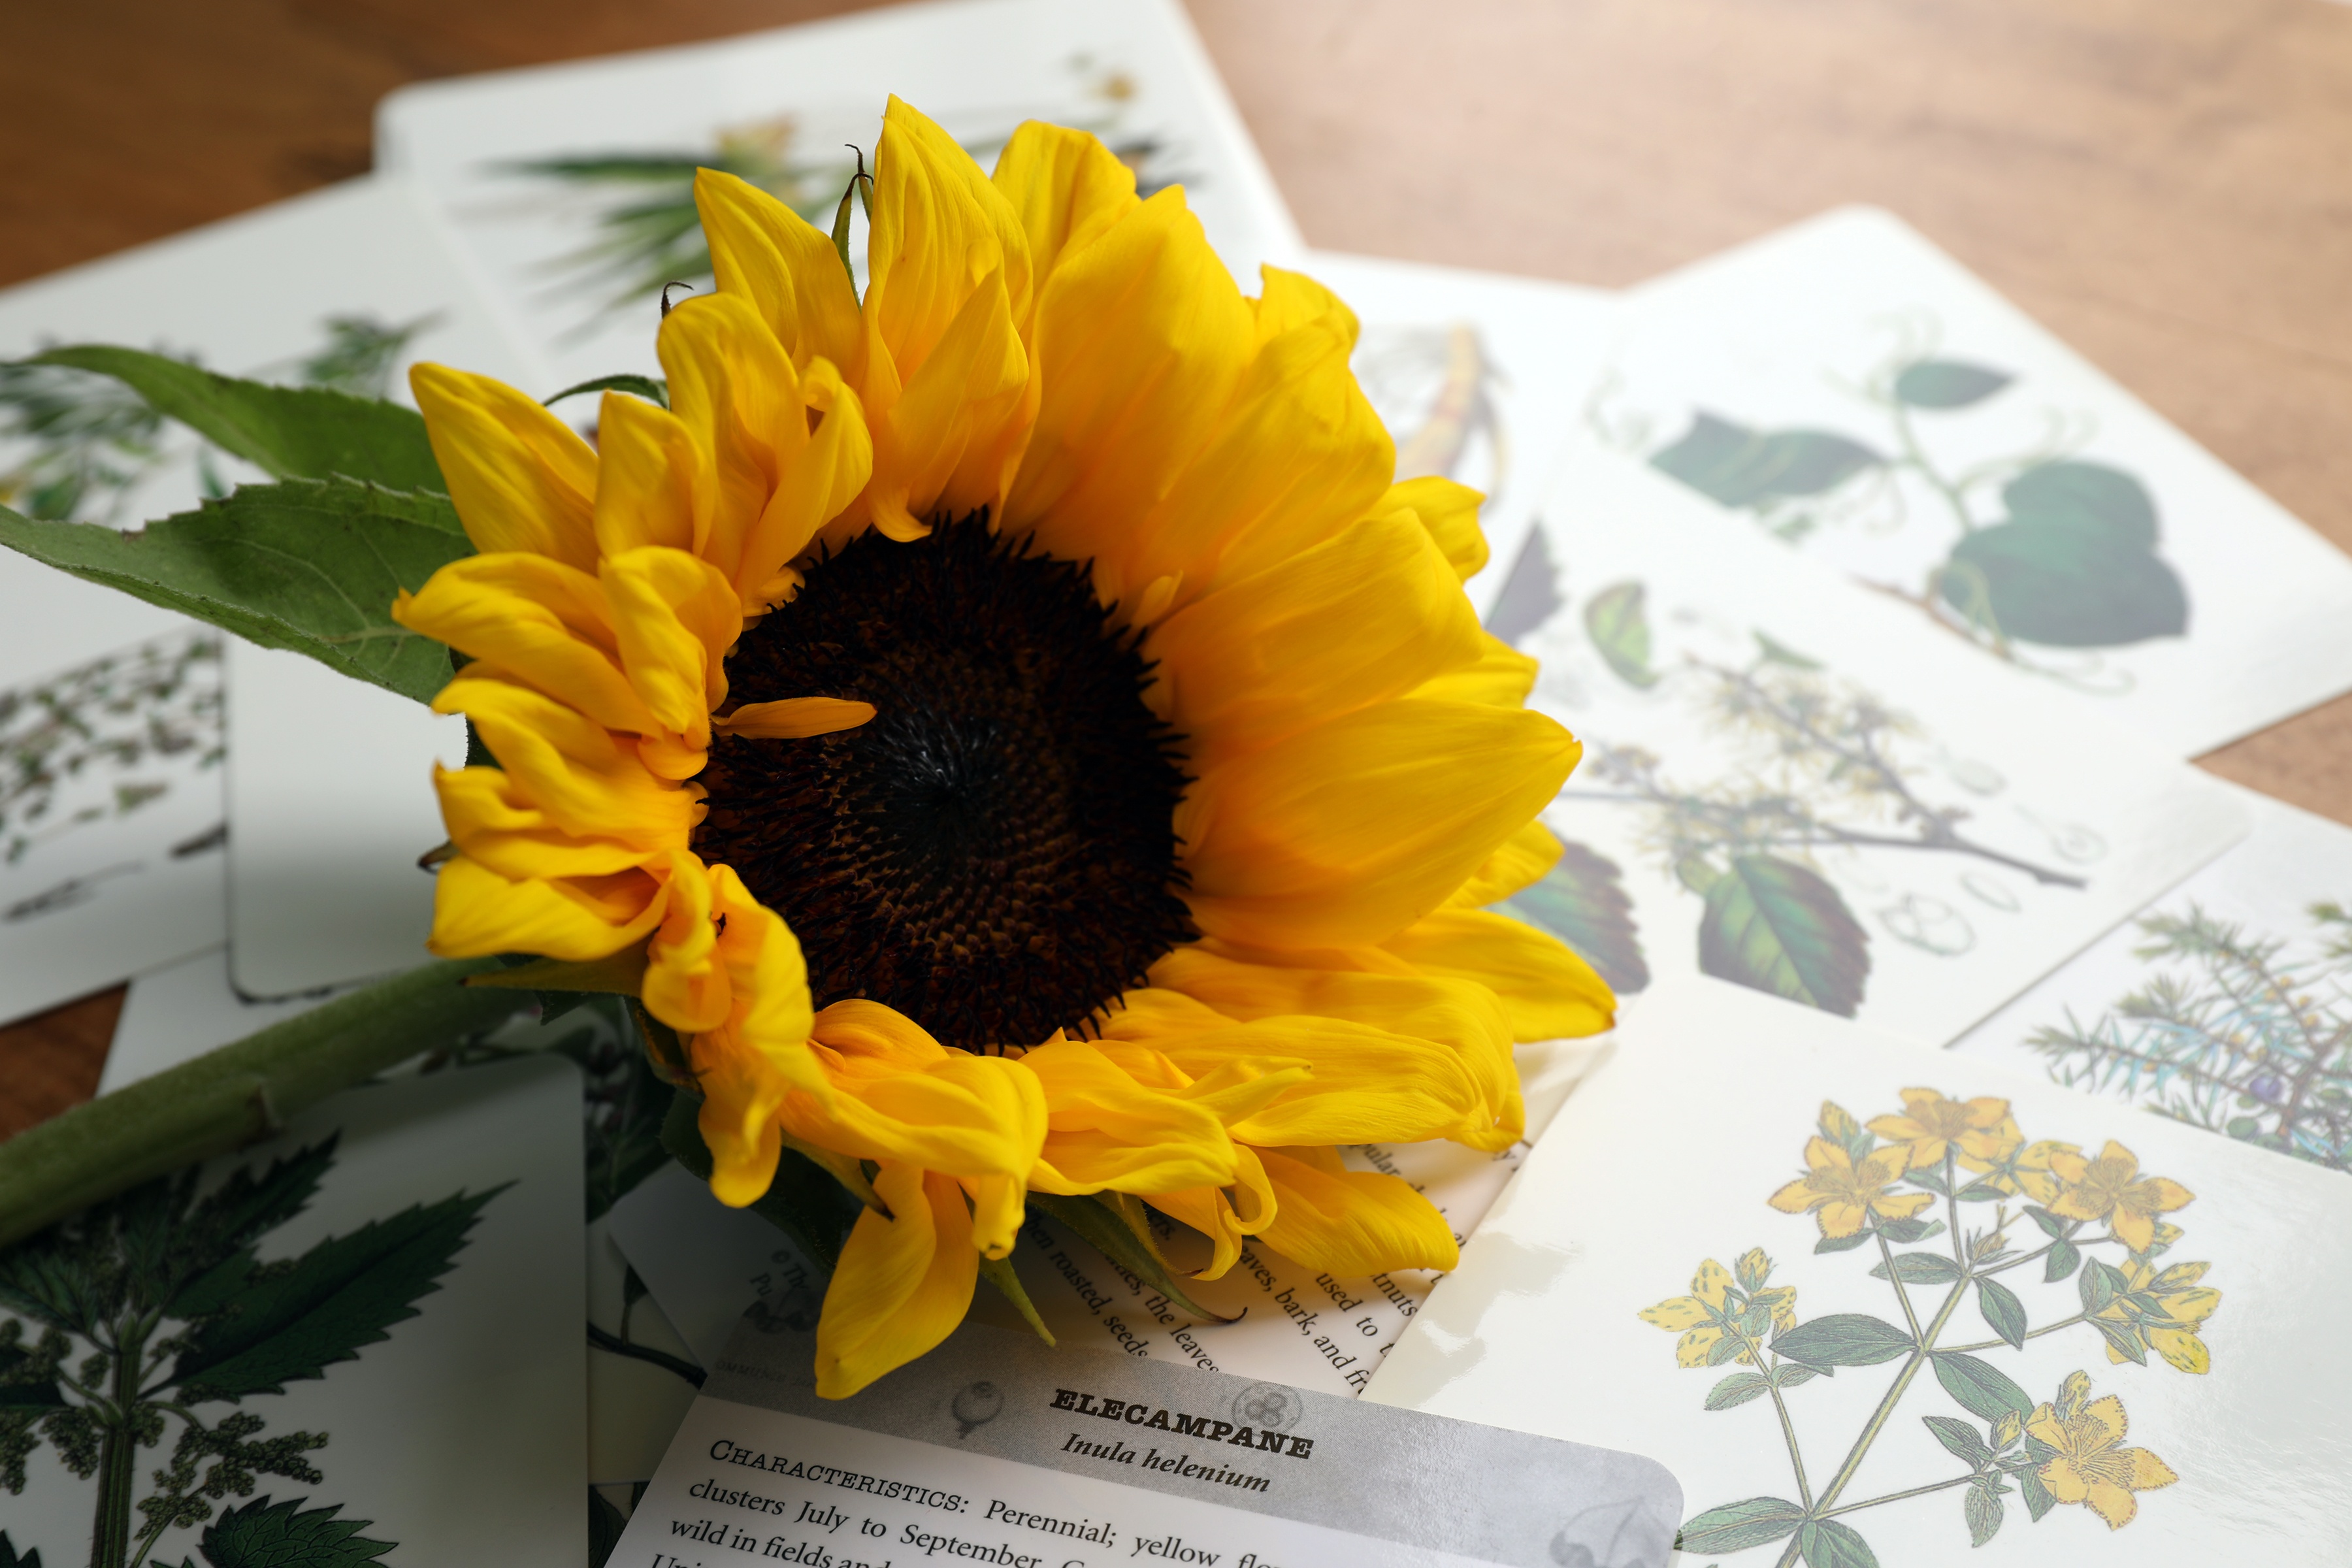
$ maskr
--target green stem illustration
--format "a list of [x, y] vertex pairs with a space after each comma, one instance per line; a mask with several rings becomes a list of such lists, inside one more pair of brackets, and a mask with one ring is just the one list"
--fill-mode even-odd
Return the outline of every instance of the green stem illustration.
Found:
[[1967, 1485], [1978, 1478], [1972, 1474], [1881, 1496], [1826, 1511], [1817, 1517], [1827, 1518], [1856, 1512], [1886, 1504]]
[[145, 1327], [135, 1321], [120, 1325], [120, 1336], [112, 1347], [114, 1363], [111, 1396], [98, 1415], [102, 1431], [92, 1542], [91, 1568], [126, 1568], [136, 1481], [138, 1436], [133, 1418], [139, 1407], [140, 1374], [145, 1346]]

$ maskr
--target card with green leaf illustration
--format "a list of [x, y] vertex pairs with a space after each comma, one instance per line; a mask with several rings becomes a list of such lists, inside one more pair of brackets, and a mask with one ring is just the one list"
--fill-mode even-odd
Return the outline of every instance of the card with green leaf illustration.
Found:
[[[223, 816], [240, 985], [261, 995], [311, 990], [420, 962], [431, 887], [413, 863], [441, 837], [430, 796], [429, 766], [463, 726], [288, 654], [262, 652], [132, 598], [5, 551], [0, 569], [0, 729], [7, 743], [6, 836], [36, 846], [1, 868], [0, 1016], [98, 989], [224, 939]], [[403, 367], [418, 357], [444, 357], [524, 380], [533, 378], [408, 185], [368, 179], [301, 197], [21, 286], [0, 295], [0, 357], [100, 342], [185, 357], [226, 374], [405, 400]], [[128, 527], [196, 508], [263, 473], [158, 416], [119, 382], [88, 370], [16, 361], [0, 364], [0, 503], [31, 515]]]
[[1397, 478], [1449, 477], [1485, 493], [1479, 519], [1489, 548], [1488, 563], [1464, 584], [1482, 616], [1487, 616], [1530, 531], [1559, 438], [1574, 426], [1616, 319], [1616, 295], [1570, 284], [1316, 250], [1300, 268], [1336, 292], [1357, 313], [1362, 331], [1352, 363], [1359, 381], [1397, 443]]
[[1631, 291], [1620, 341], [1586, 411], [1589, 427], [1768, 535], [1871, 585], [1941, 635], [2090, 700], [2174, 755], [2193, 756], [2352, 687], [2352, 562], [1896, 217], [1872, 208], [1843, 208], [1675, 272]]
[[2352, 1363], [2328, 1351], [2352, 1277], [2352, 1183], [1963, 1055], [1920, 1050], [1880, 1031], [1699, 977], [1660, 989], [1618, 1028], [1618, 1049], [1570, 1101], [1368, 1390], [1367, 1399], [1643, 1453], [1669, 1464], [1684, 1487], [1683, 1562], [1738, 1568], [1921, 1568], [1966, 1563], [2136, 1568], [2239, 1562], [2315, 1566], [2352, 1561], [2352, 1525], [2337, 1504], [2352, 1447], [2339, 1414], [2352, 1395]]
[[1301, 247], [1292, 220], [1181, 5], [1173, 0], [931, 0], [729, 39], [406, 87], [383, 100], [376, 127], [380, 166], [415, 174], [431, 192], [519, 331], [561, 378], [545, 391], [618, 372], [660, 374], [653, 349], [658, 295], [667, 282], [708, 288], [710, 266], [691, 197], [696, 168], [718, 168], [764, 188], [827, 231], [857, 165], [852, 144], [871, 160], [887, 97], [894, 92], [931, 117], [988, 165], [1020, 122], [1037, 118], [1096, 132], [1135, 171], [1143, 192], [1179, 183], [1213, 244], [1253, 294], [1260, 263], [1291, 259]]
[[481, 1563], [576, 1568], [585, 1552], [581, 1342], [545, 1330], [584, 1312], [578, 1073], [559, 1056], [519, 1060], [364, 1086], [321, 1103], [264, 1144], [142, 1185], [0, 1253], [0, 1512], [9, 1560], [117, 1566]]
[[1542, 661], [1530, 702], [1563, 721], [1584, 743], [1583, 761], [1543, 818], [1568, 847], [1552, 872], [1510, 901], [1507, 910], [1552, 931], [1585, 955], [1622, 994], [1640, 993], [1655, 979], [1704, 972], [1940, 1045], [1978, 1021], [2244, 836], [2248, 816], [2225, 787], [2089, 710], [2076, 696], [1977, 655], [1885, 599], [1778, 549], [1644, 464], [1580, 440], [1568, 443], [1543, 514], [1542, 547], [1504, 593], [1536, 624], [1517, 646]]
[[2176, 1121], [2338, 1171], [2352, 1170], [2352, 829], [2251, 792], [2241, 792], [2255, 826], [2237, 846], [1954, 1043], [1954, 1050], [2000, 1059], [2073, 1088], [2142, 1106]]

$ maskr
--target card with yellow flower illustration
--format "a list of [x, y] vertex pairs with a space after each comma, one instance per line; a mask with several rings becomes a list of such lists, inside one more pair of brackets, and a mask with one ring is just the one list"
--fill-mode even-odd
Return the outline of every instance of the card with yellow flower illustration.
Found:
[[2334, 1415], [2352, 1397], [2352, 1364], [2320, 1351], [2352, 1278], [2352, 1189], [2324, 1172], [1964, 1056], [1923, 1050], [1881, 1032], [1704, 978], [1661, 986], [1617, 1030], [1615, 1053], [1574, 1096], [1381, 1371], [1365, 1397], [1563, 1437], [1608, 1441], [1669, 1463], [1684, 1486], [1683, 1561], [1744, 1568], [1998, 1563], [2147, 1568], [2225, 1562], [2319, 1565], [2352, 1560], [2352, 1522], [2314, 1501], [2338, 1490], [2344, 1461]]
[[2335, 1171], [2352, 1171], [2352, 829], [2252, 792], [2241, 792], [2256, 826], [2249, 837], [1954, 1043], [1955, 1049], [2009, 1061], [2066, 1085], [2157, 1110], [2175, 1120]]
[[[1570, 848], [1542, 882], [1512, 897], [1506, 911], [1553, 931], [1628, 994], [1675, 975], [1709, 974], [1941, 1045], [2242, 837], [2248, 817], [2225, 785], [2159, 753], [2052, 685], [1977, 655], [1892, 603], [1780, 550], [1640, 462], [1571, 438], [1546, 496], [1539, 559], [1528, 556], [1546, 612], [1517, 645], [1543, 665], [1530, 701], [1579, 733], [1586, 757], [1543, 819]], [[1529, 584], [1515, 580], [1503, 596], [1523, 603]]]
[[887, 96], [915, 101], [987, 166], [1022, 121], [1038, 119], [1095, 133], [1136, 173], [1143, 192], [1177, 183], [1224, 260], [1254, 292], [1260, 262], [1291, 263], [1301, 246], [1294, 222], [1177, 0], [930, 0], [724, 40], [412, 86], [390, 95], [378, 109], [377, 142], [382, 164], [418, 177], [522, 337], [551, 363], [561, 386], [624, 370], [657, 375], [650, 327], [662, 285], [673, 279], [706, 290], [711, 275], [692, 199], [693, 170], [707, 165], [745, 179], [827, 229], [862, 152], [870, 167]]

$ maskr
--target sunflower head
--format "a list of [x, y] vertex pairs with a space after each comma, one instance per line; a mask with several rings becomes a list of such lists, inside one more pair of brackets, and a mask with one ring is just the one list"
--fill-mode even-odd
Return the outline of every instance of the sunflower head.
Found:
[[658, 338], [669, 405], [607, 392], [592, 447], [527, 396], [483, 378], [425, 365], [414, 382], [453, 500], [477, 549], [397, 605], [401, 623], [468, 656], [436, 706], [467, 715], [495, 763], [436, 775], [455, 855], [441, 867], [433, 946], [446, 956], [513, 952], [591, 966], [680, 1037], [720, 1198], [760, 1197], [788, 1147], [830, 1169], [864, 1199], [819, 1322], [820, 1389], [844, 1395], [938, 1342], [962, 1316], [981, 1258], [1005, 1255], [1029, 1194], [1145, 1201], [1202, 1233], [1211, 1275], [1252, 1235], [1308, 1267], [1350, 1274], [1454, 1261], [1444, 1221], [1404, 1183], [1345, 1166], [1337, 1145], [1444, 1137], [1499, 1150], [1522, 1131], [1512, 1042], [1605, 1028], [1609, 992], [1565, 947], [1484, 908], [1542, 875], [1560, 850], [1534, 819], [1579, 757], [1572, 736], [1524, 706], [1533, 666], [1480, 631], [1459, 583], [1484, 561], [1474, 494], [1439, 478], [1394, 483], [1395, 453], [1349, 370], [1355, 319], [1308, 278], [1269, 268], [1256, 299], [1240, 293], [1174, 187], [1139, 200], [1130, 171], [1087, 134], [1026, 124], [987, 177], [939, 128], [894, 99], [878, 150], [865, 297], [828, 239], [742, 180], [705, 170], [696, 188], [719, 288], [668, 312]]

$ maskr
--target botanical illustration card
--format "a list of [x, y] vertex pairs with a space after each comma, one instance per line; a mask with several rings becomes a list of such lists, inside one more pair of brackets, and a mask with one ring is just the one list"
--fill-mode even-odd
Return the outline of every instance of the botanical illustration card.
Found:
[[1594, 389], [1588, 421], [1599, 434], [1755, 529], [1860, 580], [1979, 655], [2084, 696], [2175, 755], [2192, 756], [2352, 687], [2352, 562], [1892, 215], [1849, 207], [1670, 274], [1632, 292], [1622, 342]]
[[1596, 367], [1609, 346], [1617, 295], [1567, 284], [1318, 250], [1302, 262], [1302, 269], [1334, 290], [1358, 315], [1362, 330], [1352, 369], [1396, 442], [1398, 479], [1433, 475], [1454, 479], [1486, 494], [1479, 517], [1491, 552], [1487, 565], [1465, 584], [1477, 610], [1485, 617], [1528, 537], [1559, 440], [1576, 426]]
[[376, 127], [380, 166], [413, 173], [429, 189], [512, 321], [559, 378], [546, 391], [615, 372], [658, 374], [653, 345], [660, 290], [670, 281], [708, 288], [710, 266], [691, 199], [695, 169], [718, 168], [764, 188], [828, 231], [864, 153], [869, 165], [887, 95], [896, 93], [938, 121], [988, 165], [1020, 122], [1037, 118], [1095, 132], [1135, 172], [1142, 193], [1180, 183], [1213, 243], [1251, 294], [1262, 262], [1293, 259], [1300, 246], [1294, 225], [1178, 0], [930, 0], [727, 40], [412, 86], [384, 100]]
[[2328, 1173], [1958, 1054], [1918, 1051], [1883, 1033], [1718, 983], [1691, 979], [1646, 1000], [1619, 1029], [1618, 1050], [1576, 1094], [1372, 1384], [1368, 1399], [1649, 1454], [1674, 1468], [1684, 1490], [1683, 1562], [1759, 1568], [1999, 1564], [2135, 1568], [2229, 1563], [2318, 1566], [2352, 1561], [2352, 1525], [2338, 1504], [2352, 1455], [2339, 1414], [2352, 1396], [2352, 1363], [2328, 1350], [2352, 1277], [2352, 1185]]
[[2336, 1171], [2352, 1170], [2352, 829], [2251, 792], [2240, 792], [2255, 824], [2247, 838], [1953, 1044], [1956, 1050], [2000, 1059], [2075, 1089], [2139, 1105], [2173, 1120]]
[[[429, 885], [413, 863], [433, 843], [428, 767], [438, 742], [419, 744], [413, 706], [331, 677], [331, 692], [278, 691], [258, 680], [224, 703], [225, 642], [218, 633], [13, 553], [0, 552], [0, 744], [7, 750], [0, 823], [0, 1016], [58, 1002], [223, 941], [223, 842], [232, 882], [252, 868], [264, 879], [237, 906], [250, 921], [238, 957], [264, 993], [308, 989], [415, 962]], [[23, 513], [125, 526], [193, 509], [261, 473], [160, 418], [116, 381], [89, 372], [18, 361], [46, 347], [98, 341], [179, 355], [230, 374], [404, 397], [404, 367], [417, 357], [444, 357], [517, 379], [536, 379], [505, 341], [425, 207], [400, 181], [368, 180], [330, 189], [0, 293], [0, 501]], [[345, 801], [414, 795], [394, 847], [373, 841]], [[227, 806], [235, 831], [222, 835], [226, 731], [238, 731]]]
[[582, 1344], [547, 1328], [584, 1312], [578, 1073], [562, 1058], [541, 1056], [465, 1072], [445, 1071], [352, 1089], [303, 1114], [268, 1142], [136, 1187], [0, 1255], [0, 1562], [249, 1568], [290, 1564], [488, 1563], [578, 1568], [585, 1550]]
[[[1319, 1274], [1253, 1245], [1223, 1280], [1183, 1279], [1208, 1259], [1202, 1238], [1154, 1214], [1155, 1242], [1182, 1281], [1191, 1305], [1166, 1296], [1034, 1208], [1012, 1258], [1024, 1291], [1060, 1344], [1263, 1378], [1349, 1397], [1358, 1395], [1440, 1276], [1418, 1269], [1358, 1279]], [[704, 1367], [714, 1366], [740, 1320], [803, 1328], [815, 1322], [825, 1277], [772, 1225], [753, 1213], [720, 1205], [704, 1184], [674, 1165], [648, 1178], [615, 1205], [613, 1236]], [[1599, 1041], [1557, 1041], [1519, 1047], [1518, 1061], [1528, 1104], [1528, 1139], [1497, 1155], [1444, 1143], [1353, 1146], [1340, 1152], [1351, 1167], [1399, 1175], [1414, 1184], [1448, 1219], [1459, 1240], [1469, 1236], [1577, 1081], [1606, 1047]], [[1019, 1311], [983, 1283], [973, 1303], [975, 1318], [1024, 1333], [1032, 1331]]]
[[1568, 444], [1544, 512], [1543, 552], [1521, 563], [1535, 577], [1505, 589], [1536, 626], [1517, 645], [1542, 662], [1531, 701], [1579, 735], [1583, 760], [1543, 818], [1568, 847], [1553, 871], [1507, 906], [1578, 948], [1623, 995], [1674, 976], [1706, 973], [1940, 1045], [1962, 1032], [2242, 837], [2249, 819], [2228, 789], [2106, 721], [2074, 694], [1979, 654], [1892, 601], [1782, 551], [1645, 464], [1580, 441]]

